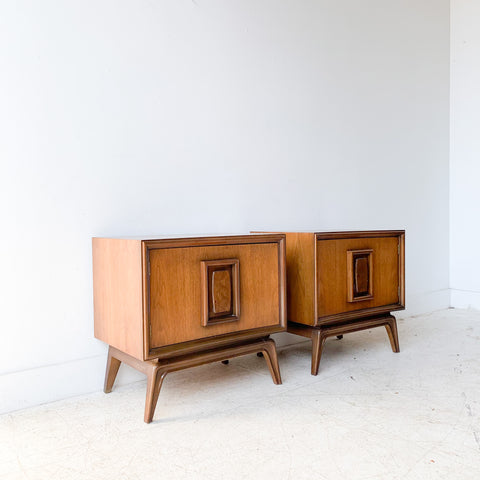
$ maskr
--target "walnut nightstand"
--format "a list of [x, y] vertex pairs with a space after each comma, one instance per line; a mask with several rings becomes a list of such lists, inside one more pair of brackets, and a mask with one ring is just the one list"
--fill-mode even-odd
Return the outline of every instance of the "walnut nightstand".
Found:
[[227, 363], [229, 358], [250, 353], [263, 353], [275, 384], [280, 384], [281, 380], [274, 341], [268, 335], [286, 329], [286, 291], [285, 238], [283, 234], [254, 235], [186, 238], [133, 238], [127, 239], [93, 238], [93, 272], [95, 336], [109, 345], [104, 392], [110, 392], [122, 361], [147, 374], [147, 393], [144, 419], [148, 424], [152, 420], [163, 379], [169, 372], [216, 361]]
[[288, 332], [312, 338], [312, 357], [311, 374], [317, 375], [323, 346], [326, 338], [332, 336], [342, 338], [343, 334], [385, 325], [393, 352], [399, 352], [399, 347], [396, 320], [389, 312], [405, 309], [405, 231], [376, 231], [317, 233], [286, 233], [287, 243], [287, 276]]

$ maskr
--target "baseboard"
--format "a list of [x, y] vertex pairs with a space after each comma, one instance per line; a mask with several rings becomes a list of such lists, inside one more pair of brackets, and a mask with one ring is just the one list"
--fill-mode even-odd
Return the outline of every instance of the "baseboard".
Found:
[[450, 289], [444, 289], [435, 291], [409, 295], [407, 291], [406, 309], [402, 311], [392, 312], [395, 317], [400, 318], [405, 318], [419, 315], [435, 311], [449, 308], [450, 304]]
[[451, 301], [450, 305], [454, 308], [459, 308], [480, 310], [480, 292], [472, 291], [468, 291], [455, 289], [451, 289]]
[[[0, 414], [22, 409], [71, 397], [103, 390], [103, 385], [106, 360], [106, 351], [104, 355], [97, 356], [56, 365], [42, 367], [6, 374], [0, 376]], [[122, 385], [144, 379], [143, 375], [126, 365], [122, 365], [115, 384]]]

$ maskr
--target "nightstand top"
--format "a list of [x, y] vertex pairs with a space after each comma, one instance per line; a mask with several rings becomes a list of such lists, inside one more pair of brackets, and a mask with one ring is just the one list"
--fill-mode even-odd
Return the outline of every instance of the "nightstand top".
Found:
[[180, 234], [158, 235], [143, 235], [121, 236], [96, 236], [91, 238], [98, 239], [128, 240], [145, 241], [155, 240], [196, 239], [221, 238], [242, 238], [251, 239], [256, 236], [275, 235], [281, 235], [281, 232], [256, 232], [254, 233], [246, 234], [237, 233], [215, 234]]

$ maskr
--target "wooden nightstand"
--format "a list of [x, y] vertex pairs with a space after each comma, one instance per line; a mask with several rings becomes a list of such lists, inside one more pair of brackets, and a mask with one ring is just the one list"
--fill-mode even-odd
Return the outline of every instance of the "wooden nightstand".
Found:
[[250, 353], [263, 353], [275, 384], [280, 384], [281, 380], [274, 341], [268, 338], [270, 334], [286, 330], [285, 236], [280, 234], [185, 238], [133, 238], [127, 239], [93, 238], [93, 270], [95, 337], [109, 344], [104, 392], [111, 391], [120, 363], [124, 362], [145, 373], [148, 379], [144, 422], [151, 423], [163, 379], [169, 372], [216, 361], [226, 361], [230, 358]]
[[317, 375], [324, 342], [327, 337], [334, 336], [342, 338], [343, 334], [385, 325], [393, 352], [399, 352], [399, 347], [396, 320], [389, 312], [405, 309], [405, 277], [404, 273], [405, 253], [405, 231], [395, 231], [340, 232], [336, 233], [286, 233], [287, 243], [287, 278], [288, 332], [312, 338], [312, 357], [311, 374]]

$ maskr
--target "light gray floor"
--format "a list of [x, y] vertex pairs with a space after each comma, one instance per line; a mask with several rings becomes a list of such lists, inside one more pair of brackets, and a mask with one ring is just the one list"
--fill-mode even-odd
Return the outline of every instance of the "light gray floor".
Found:
[[145, 382], [115, 389], [110, 395], [98, 393], [0, 416], [0, 479], [6, 479], [193, 479], [349, 479], [444, 479], [479, 480], [480, 474], [480, 312], [448, 310], [399, 321], [400, 354], [392, 353], [384, 328], [346, 335], [343, 340], [328, 339], [317, 378], [310, 375], [310, 342], [305, 342], [280, 349], [278, 354], [284, 384], [276, 387], [270, 379], [264, 360], [253, 356], [235, 359], [227, 366], [219, 363], [170, 374], [164, 383], [153, 424], [143, 424]]

